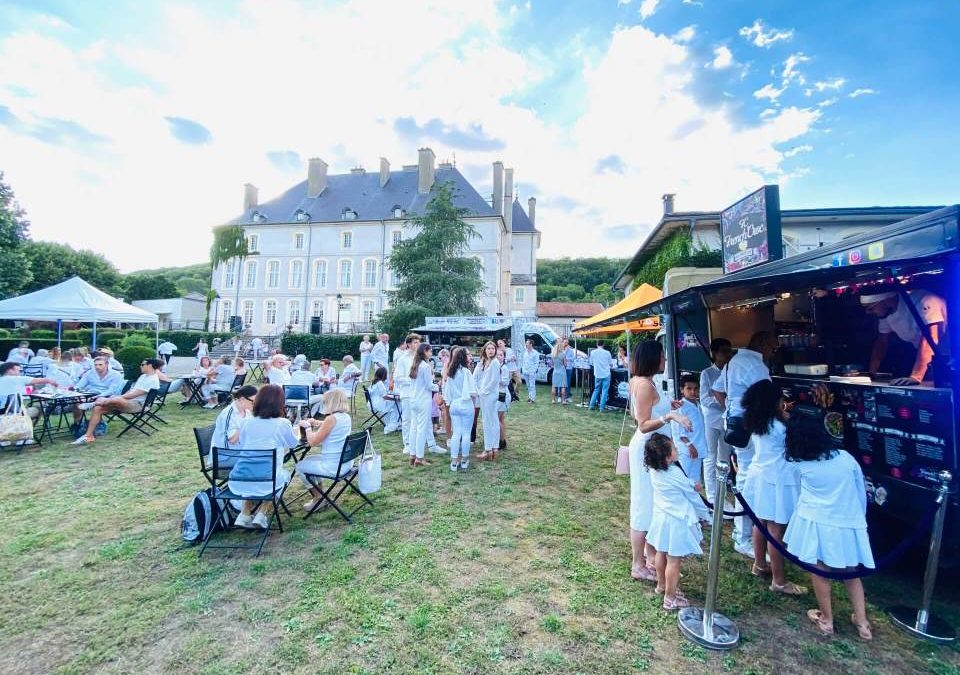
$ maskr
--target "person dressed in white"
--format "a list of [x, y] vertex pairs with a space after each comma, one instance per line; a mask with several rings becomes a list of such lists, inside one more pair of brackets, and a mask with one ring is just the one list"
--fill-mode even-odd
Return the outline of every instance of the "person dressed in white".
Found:
[[502, 350], [504, 355], [502, 362], [502, 367], [508, 372], [508, 379], [514, 386], [514, 391], [518, 390], [521, 384], [520, 365], [518, 357], [514, 349], [509, 346], [506, 340], [498, 338], [497, 342], [498, 350]]
[[23, 365], [27, 365], [35, 355], [33, 351], [29, 347], [29, 342], [25, 341], [21, 341], [17, 347], [10, 350], [6, 362], [11, 362]]
[[281, 386], [289, 384], [291, 376], [286, 358], [280, 354], [276, 354], [269, 359], [267, 363], [266, 370], [267, 379], [269, 383]]
[[432, 439], [432, 428], [431, 413], [433, 396], [439, 389], [435, 383], [432, 362], [432, 348], [430, 344], [424, 342], [419, 345], [411, 365], [409, 375], [412, 381], [411, 406], [413, 418], [410, 460], [411, 466], [424, 466], [430, 463], [423, 458], [427, 446]]
[[629, 384], [631, 413], [638, 427], [629, 444], [630, 490], [630, 509], [629, 518], [632, 555], [631, 576], [634, 580], [653, 581], [657, 579], [655, 564], [656, 551], [647, 542], [647, 535], [652, 518], [653, 496], [649, 472], [645, 464], [644, 453], [645, 443], [654, 435], [669, 436], [671, 423], [676, 422], [683, 426], [689, 425], [689, 421], [680, 414], [672, 410], [671, 401], [665, 396], [660, 395], [653, 381], [654, 376], [663, 372], [666, 363], [660, 341], [650, 340], [639, 343], [634, 351]]
[[477, 457], [482, 460], [495, 459], [500, 446], [500, 426], [497, 411], [497, 407], [501, 375], [501, 367], [496, 355], [496, 346], [491, 340], [482, 347], [480, 361], [473, 372], [478, 395], [484, 440], [484, 451]]
[[[752, 435], [755, 453], [748, 477], [742, 487], [742, 495], [775, 540], [782, 541], [783, 533], [793, 514], [799, 494], [799, 489], [795, 466], [785, 460], [785, 424], [789, 419], [786, 402], [777, 386], [771, 380], [762, 380], [749, 387], [743, 396], [744, 426]], [[770, 591], [787, 595], [803, 595], [808, 590], [785, 579], [785, 559], [774, 546], [769, 545], [759, 529], [754, 528], [753, 535], [754, 561], [751, 572], [756, 576], [771, 575]], [[769, 566], [763, 561], [769, 556]]]
[[[291, 476], [289, 471], [283, 467], [283, 461], [288, 449], [296, 447], [299, 443], [292, 426], [285, 416], [284, 393], [280, 386], [269, 384], [262, 387], [255, 397], [251, 416], [242, 425], [237, 443], [238, 447], [238, 456], [228, 481], [229, 490], [242, 497], [270, 497], [273, 489], [273, 481], [243, 480], [244, 464], [249, 462], [252, 467], [256, 467], [254, 476], [261, 474], [258, 460], [262, 458], [262, 452], [255, 458], [246, 458], [241, 454], [243, 450], [274, 450], [276, 458], [274, 480], [279, 491], [289, 482]], [[242, 509], [235, 522], [237, 527], [268, 529], [274, 506], [271, 501], [261, 502], [255, 516], [253, 512], [257, 502], [244, 500]]]
[[[306, 437], [307, 444], [312, 447], [320, 447], [319, 453], [310, 452], [297, 463], [296, 470], [301, 479], [308, 485], [313, 498], [304, 504], [305, 511], [309, 513], [326, 504], [322, 497], [320, 476], [325, 476], [331, 479], [346, 474], [352, 469], [353, 461], [341, 464], [339, 463], [344, 444], [352, 429], [352, 420], [349, 413], [349, 403], [343, 390], [334, 388], [324, 394], [322, 412], [326, 416], [322, 422], [314, 420], [303, 420], [300, 425], [307, 430]], [[312, 476], [312, 481], [307, 479]]]
[[[893, 292], [860, 295], [860, 301], [867, 314], [878, 318], [877, 329], [878, 335], [874, 342], [869, 363], [869, 372], [878, 372], [887, 353], [892, 335], [913, 346], [917, 352], [909, 375], [892, 380], [892, 384], [901, 386], [918, 385], [926, 379], [929, 366], [934, 354], [934, 346], [930, 345], [909, 307], [900, 294]], [[909, 293], [910, 301], [930, 333], [933, 343], [938, 344], [946, 328], [947, 318], [947, 308], [944, 299], [923, 289]]]
[[730, 341], [723, 338], [716, 338], [710, 342], [712, 365], [701, 372], [700, 379], [700, 408], [704, 419], [706, 448], [703, 458], [703, 467], [704, 485], [708, 499], [713, 501], [717, 487], [716, 464], [718, 456], [726, 459], [731, 451], [723, 439], [724, 434], [723, 421], [725, 409], [712, 390], [721, 370], [730, 359], [732, 348]]
[[413, 385], [410, 376], [414, 355], [420, 344], [421, 338], [418, 334], [412, 333], [407, 336], [399, 351], [399, 353], [394, 359], [394, 393], [400, 397], [401, 411], [401, 429], [403, 444], [403, 453], [411, 455], [411, 434], [413, 415], [411, 408], [411, 401]]
[[378, 335], [378, 341], [372, 347], [370, 353], [370, 359], [374, 368], [379, 365], [383, 367], [389, 371], [388, 367], [389, 357], [389, 336], [385, 333]]
[[[787, 426], [785, 459], [796, 467], [800, 488], [797, 504], [784, 535], [784, 543], [790, 552], [804, 562], [828, 570], [848, 570], [862, 566], [871, 569], [875, 567], [865, 516], [867, 506], [865, 482], [862, 471], [856, 460], [845, 451], [836, 449], [820, 424], [811, 430], [794, 423]], [[833, 619], [830, 580], [811, 574], [811, 580], [819, 608], [808, 610], [807, 616], [823, 634], [833, 635]], [[858, 578], [843, 581], [853, 610], [852, 622], [862, 640], [872, 640], [871, 626], [868, 622], [862, 581]]]
[[469, 467], [471, 427], [473, 423], [475, 401], [477, 393], [473, 375], [467, 365], [467, 350], [463, 347], [458, 346], [453, 348], [443, 390], [443, 397], [450, 412], [451, 422], [451, 432], [449, 442], [450, 457], [451, 461], [450, 466], [451, 471], [466, 471]]
[[525, 344], [525, 348], [522, 354], [521, 363], [521, 372], [527, 388], [528, 398], [528, 403], [534, 403], [536, 399], [536, 379], [540, 361], [540, 354], [534, 349], [532, 340], [527, 340]]
[[[742, 397], [749, 387], [760, 380], [770, 380], [770, 371], [766, 364], [778, 347], [776, 336], [768, 332], [761, 331], [754, 334], [749, 341], [747, 349], [740, 349], [724, 367], [711, 388], [715, 397], [726, 409], [725, 428], [729, 428], [731, 419], [743, 417]], [[734, 547], [737, 552], [749, 558], [753, 558], [752, 533], [752, 525], [746, 516], [740, 516], [735, 519], [733, 534]], [[747, 478], [754, 455], [752, 439], [744, 448], [733, 448], [736, 457], [737, 485], [742, 488]]]
[[362, 370], [355, 365], [352, 355], [344, 355], [342, 360], [344, 367], [337, 384], [338, 388], [343, 390], [348, 399], [353, 398], [355, 391], [361, 380], [362, 376]]
[[[6, 406], [11, 395], [26, 395], [26, 386], [41, 386], [49, 384], [55, 384], [55, 380], [47, 378], [38, 378], [21, 375], [22, 364], [8, 361], [0, 365], [0, 407]], [[24, 409], [30, 417], [35, 419], [39, 414], [39, 409], [32, 407]]]
[[235, 370], [230, 357], [225, 356], [218, 359], [217, 364], [210, 370], [205, 383], [201, 387], [201, 395], [206, 402], [204, 407], [209, 409], [214, 408], [218, 405], [220, 394], [230, 392], [235, 378]]
[[369, 391], [371, 401], [372, 411], [377, 413], [384, 422], [384, 434], [390, 434], [397, 430], [399, 426], [398, 420], [399, 412], [396, 402], [390, 394], [387, 388], [387, 370], [385, 366], [377, 365]]
[[53, 350], [56, 350], [56, 359], [52, 358], [49, 351], [45, 349], [38, 349], [35, 356], [29, 359], [29, 366], [38, 366], [40, 376], [46, 377], [51, 366], [51, 364], [58, 363], [60, 354], [58, 348], [54, 346]]
[[338, 375], [336, 369], [332, 367], [330, 359], [322, 358], [319, 366], [314, 374], [321, 392], [324, 393], [331, 388], [337, 385]]
[[656, 549], [657, 592], [664, 593], [663, 608], [669, 611], [686, 607], [690, 604], [679, 590], [680, 567], [682, 558], [689, 555], [702, 555], [702, 533], [700, 521], [709, 520], [709, 513], [698, 494], [677, 463], [678, 457], [677, 449], [670, 439], [660, 435], [655, 435], [645, 442], [644, 453], [646, 466], [649, 470], [653, 496], [652, 518], [646, 540]]
[[196, 355], [199, 362], [202, 358], [208, 356], [209, 352], [208, 344], [206, 342], [203, 338], [200, 338], [197, 344], [191, 351], [196, 352]]
[[705, 437], [705, 427], [699, 405], [699, 378], [691, 374], [683, 374], [679, 380], [681, 397], [677, 411], [689, 420], [692, 427], [688, 430], [676, 423], [671, 424], [671, 437], [677, 449], [680, 466], [697, 491], [701, 488], [702, 474], [702, 457], [705, 451], [706, 442]]
[[[256, 387], [245, 385], [232, 393], [230, 404], [225, 407], [216, 418], [214, 431], [211, 441], [211, 449], [206, 458], [207, 467], [212, 466], [213, 456], [212, 447], [234, 450], [239, 448], [240, 432], [245, 421], [251, 417], [254, 402], [257, 391]], [[230, 455], [220, 459], [221, 466], [225, 468], [234, 465], [237, 457]]]
[[[98, 398], [106, 398], [119, 395], [124, 383], [124, 379], [121, 374], [109, 368], [108, 360], [103, 355], [94, 359], [94, 367], [83, 374], [76, 384], [77, 390], [85, 393], [96, 394]], [[80, 422], [84, 411], [94, 408], [94, 402], [78, 403], [74, 408], [74, 420], [76, 424]]]
[[260, 337], [253, 337], [250, 343], [250, 348], [252, 352], [252, 357], [254, 361], [259, 361], [264, 351], [264, 346], [263, 342]]
[[243, 344], [239, 336], [234, 336], [232, 340], [232, 350], [234, 354], [234, 358], [239, 358], [241, 354]]
[[369, 335], [364, 335], [359, 346], [360, 360], [361, 365], [360, 366], [361, 376], [364, 380], [368, 379], [371, 360], [370, 354], [373, 347]]
[[498, 397], [496, 407], [500, 432], [500, 439], [498, 450], [505, 450], [507, 446], [506, 414], [511, 404], [511, 397], [509, 389], [512, 382], [512, 376], [506, 366], [505, 359], [505, 353], [503, 349], [498, 348], [497, 353], [497, 359], [500, 363], [500, 385], [498, 391]]
[[598, 405], [598, 412], [602, 413], [605, 409], [608, 397], [611, 376], [612, 358], [610, 352], [605, 349], [603, 343], [598, 342], [596, 348], [590, 352], [589, 361], [593, 369], [594, 387], [588, 406], [588, 410], [593, 409], [594, 405]]
[[160, 357], [168, 365], [174, 353], [178, 349], [176, 345], [168, 340], [165, 340], [158, 345], [157, 350]]
[[105, 413], [110, 412], [134, 413], [142, 410], [149, 391], [158, 389], [160, 385], [158, 374], [163, 363], [154, 357], [143, 361], [140, 366], [141, 374], [138, 379], [126, 393], [114, 396], [97, 398], [91, 414], [86, 433], [75, 440], [74, 445], [88, 444], [95, 442], [94, 431]]

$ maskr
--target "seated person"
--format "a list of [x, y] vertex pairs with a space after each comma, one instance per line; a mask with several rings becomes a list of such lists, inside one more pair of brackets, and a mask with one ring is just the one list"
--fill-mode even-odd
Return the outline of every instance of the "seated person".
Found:
[[377, 366], [369, 391], [372, 407], [372, 411], [377, 413], [384, 421], [384, 434], [392, 433], [399, 428], [398, 418], [399, 412], [395, 399], [386, 397], [391, 395], [387, 388], [387, 369], [382, 366]]
[[111, 369], [116, 370], [123, 374], [123, 366], [118, 360], [114, 358], [114, 352], [108, 347], [100, 347], [94, 355], [95, 356], [99, 354], [107, 356], [109, 365]]
[[[237, 449], [241, 430], [243, 423], [252, 416], [253, 403], [257, 392], [256, 386], [246, 385], [239, 388], [231, 394], [231, 403], [223, 408], [216, 420], [211, 445], [220, 448]], [[223, 466], [233, 465], [234, 461], [229, 457], [220, 463]], [[212, 462], [212, 448], [206, 459], [208, 467]]]
[[[94, 361], [94, 368], [85, 373], [76, 384], [77, 390], [86, 393], [97, 394], [99, 398], [107, 398], [118, 395], [122, 389], [125, 381], [122, 375], [109, 368], [108, 360], [103, 356], [99, 356]], [[91, 402], [76, 404], [73, 411], [75, 423], [79, 424], [85, 411], [93, 408], [95, 404]]]
[[299, 424], [307, 430], [306, 436], [307, 444], [312, 447], [320, 447], [320, 453], [308, 453], [296, 466], [297, 473], [309, 487], [314, 499], [304, 504], [304, 508], [308, 513], [313, 510], [321, 496], [321, 491], [306, 479], [305, 474], [315, 475], [339, 476], [348, 472], [352, 467], [352, 462], [340, 466], [339, 461], [344, 444], [352, 429], [352, 420], [348, 412], [349, 404], [342, 389], [334, 388], [324, 394], [322, 411], [326, 416], [322, 423], [315, 420], [304, 420]]
[[29, 341], [21, 341], [17, 347], [10, 350], [6, 362], [18, 363], [22, 365], [28, 364], [35, 355], [33, 351], [29, 347]]
[[320, 393], [325, 393], [329, 388], [337, 383], [337, 372], [331, 365], [330, 359], [326, 358], [322, 358], [318, 369], [315, 373]]
[[347, 398], [352, 398], [356, 386], [360, 379], [362, 374], [360, 368], [355, 365], [353, 357], [348, 354], [343, 357], [344, 370], [340, 376], [338, 387], [343, 390]]
[[214, 408], [218, 405], [220, 393], [229, 393], [232, 387], [235, 377], [235, 371], [233, 366], [231, 357], [224, 356], [217, 360], [217, 365], [210, 370], [206, 381], [201, 388], [201, 394], [206, 402], [204, 407], [209, 409]]
[[47, 349], [38, 349], [35, 356], [30, 359], [28, 365], [33, 366], [39, 366], [41, 376], [47, 377], [52, 364], [56, 364], [59, 360], [60, 352], [58, 348], [54, 347], [51, 351], [56, 351], [56, 358], [52, 357]]
[[[54, 380], [47, 378], [39, 378], [24, 376], [21, 373], [22, 364], [15, 361], [8, 361], [0, 365], [0, 406], [5, 408], [9, 401], [10, 396], [15, 394], [26, 395], [26, 386], [42, 386], [48, 384], [57, 384]], [[26, 407], [25, 411], [33, 420], [39, 416], [39, 409], [32, 407]]]
[[189, 377], [185, 378], [181, 388], [183, 396], [189, 400], [195, 390], [202, 387], [209, 378], [213, 369], [212, 363], [209, 357], [205, 356], [200, 359]]
[[248, 371], [244, 360], [241, 356], [234, 359], [234, 371], [236, 376], [243, 375], [247, 375]]
[[269, 383], [281, 386], [290, 384], [290, 374], [287, 359], [281, 354], [274, 354], [267, 362], [264, 371], [265, 372]]
[[79, 349], [72, 349], [67, 352], [67, 358], [62, 367], [69, 372], [75, 383], [79, 381], [82, 376], [93, 367], [93, 360], [88, 364], [84, 353]]
[[304, 354], [297, 354], [294, 358], [290, 369], [292, 371], [304, 369], [309, 369], [309, 362]]
[[131, 388], [125, 394], [108, 397], [101, 397], [95, 400], [95, 404], [92, 410], [86, 433], [73, 442], [76, 446], [95, 442], [94, 431], [106, 412], [135, 413], [142, 411], [148, 391], [160, 388], [160, 382], [157, 374], [163, 362], [155, 358], [144, 359], [140, 365], [141, 375]]

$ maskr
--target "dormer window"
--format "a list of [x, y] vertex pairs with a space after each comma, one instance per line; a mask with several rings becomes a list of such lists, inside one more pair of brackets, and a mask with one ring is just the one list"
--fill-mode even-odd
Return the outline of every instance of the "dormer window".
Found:
[[310, 215], [302, 209], [298, 209], [295, 213], [295, 218], [297, 222], [306, 222], [310, 220]]
[[258, 223], [265, 222], [267, 219], [265, 215], [258, 211], [254, 211], [251, 217], [254, 223]]
[[356, 220], [358, 214], [349, 207], [345, 207], [342, 213], [342, 220]]
[[405, 211], [398, 205], [394, 205], [393, 210], [392, 208], [394, 218], [403, 218], [405, 215]]

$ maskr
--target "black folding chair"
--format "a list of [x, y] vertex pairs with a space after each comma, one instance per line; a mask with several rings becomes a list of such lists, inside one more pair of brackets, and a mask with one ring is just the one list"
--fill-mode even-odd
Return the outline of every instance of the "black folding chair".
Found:
[[291, 408], [296, 410], [296, 421], [302, 417], [302, 409], [309, 407], [310, 391], [310, 387], [306, 385], [283, 385], [285, 404], [289, 411]]
[[201, 377], [191, 377], [184, 378], [184, 386], [190, 385], [190, 396], [186, 399], [180, 402], [180, 406], [184, 408], [193, 405], [203, 406], [204, 402], [201, 391], [205, 378]]
[[246, 372], [235, 376], [233, 382], [230, 387], [229, 391], [217, 390], [217, 396], [218, 398], [217, 407], [221, 407], [230, 402], [232, 392], [235, 391], [244, 385], [247, 376]]
[[159, 389], [152, 389], [147, 392], [142, 409], [133, 413], [118, 412], [114, 416], [126, 423], [125, 428], [116, 437], [120, 437], [132, 428], [147, 436], [151, 435], [146, 428], [156, 431], [159, 429], [150, 423], [150, 410], [156, 399]]
[[167, 381], [161, 382], [153, 404], [150, 408], [146, 408], [146, 416], [150, 419], [166, 425], [169, 423], [159, 415], [165, 404], [165, 401], [172, 383]]
[[[356, 460], [364, 455], [369, 438], [369, 430], [363, 430], [352, 434], [347, 437], [342, 448], [338, 464], [338, 469], [345, 464], [353, 464], [346, 472], [339, 475], [332, 475], [317, 473], [312, 473], [300, 470], [301, 474], [309, 484], [320, 492], [320, 497], [316, 499], [312, 508], [303, 518], [307, 518], [319, 509], [324, 503], [332, 507], [348, 522], [352, 522], [352, 516], [365, 505], [373, 506], [373, 502], [357, 488], [353, 481], [357, 478], [359, 471]], [[347, 488], [351, 490], [362, 498], [362, 502], [348, 514], [336, 503]], [[322, 489], [322, 480], [330, 480], [330, 487], [326, 490]]]
[[349, 396], [350, 400], [350, 411], [351, 415], [356, 415], [356, 398], [358, 386], [360, 382], [359, 376], [353, 379], [351, 392]]
[[[212, 457], [210, 464], [210, 471], [213, 476], [225, 475], [230, 479], [212, 487], [220, 512], [228, 511], [230, 500], [252, 501], [258, 505], [269, 501], [274, 507], [267, 526], [258, 542], [251, 545], [227, 544], [209, 544], [215, 528], [211, 528], [199, 552], [198, 557], [202, 556], [206, 548], [256, 550], [255, 557], [259, 555], [268, 536], [275, 523], [277, 529], [282, 533], [283, 527], [279, 512], [280, 508], [285, 508], [282, 498], [288, 484], [277, 483], [278, 459], [276, 449], [231, 449], [217, 447], [215, 443], [211, 449]], [[230, 487], [230, 482], [244, 493], [243, 485], [270, 483], [270, 492], [257, 496], [248, 496], [234, 492]]]
[[364, 396], [371, 414], [368, 417], [360, 426], [364, 430], [373, 428], [378, 422], [385, 428], [386, 427], [386, 423], [381, 414], [376, 412], [373, 404], [372, 397], [366, 385], [362, 385]]

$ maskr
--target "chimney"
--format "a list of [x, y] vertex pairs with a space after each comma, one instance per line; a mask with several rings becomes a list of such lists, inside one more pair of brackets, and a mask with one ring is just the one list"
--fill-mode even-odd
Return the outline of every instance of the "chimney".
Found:
[[500, 160], [493, 163], [493, 189], [492, 204], [495, 214], [499, 215], [503, 215], [503, 164]]
[[381, 156], [380, 161], [379, 184], [382, 189], [389, 180], [390, 176], [390, 165], [389, 161], [385, 158]]
[[662, 196], [663, 206], [663, 215], [669, 215], [674, 213], [674, 199], [676, 195], [671, 193], [667, 193]]
[[244, 186], [243, 210], [245, 212], [258, 206], [258, 191], [257, 187], [247, 182]]
[[418, 167], [418, 192], [421, 194], [428, 194], [433, 186], [435, 177], [435, 155], [431, 148], [419, 148]]
[[531, 225], [535, 227], [536, 221], [536, 198], [531, 196], [528, 200], [528, 217], [531, 223]]
[[503, 212], [508, 237], [512, 230], [513, 196], [513, 169], [508, 167], [505, 171], [503, 206]]
[[316, 198], [327, 188], [327, 170], [328, 166], [321, 158], [309, 158], [307, 198]]

